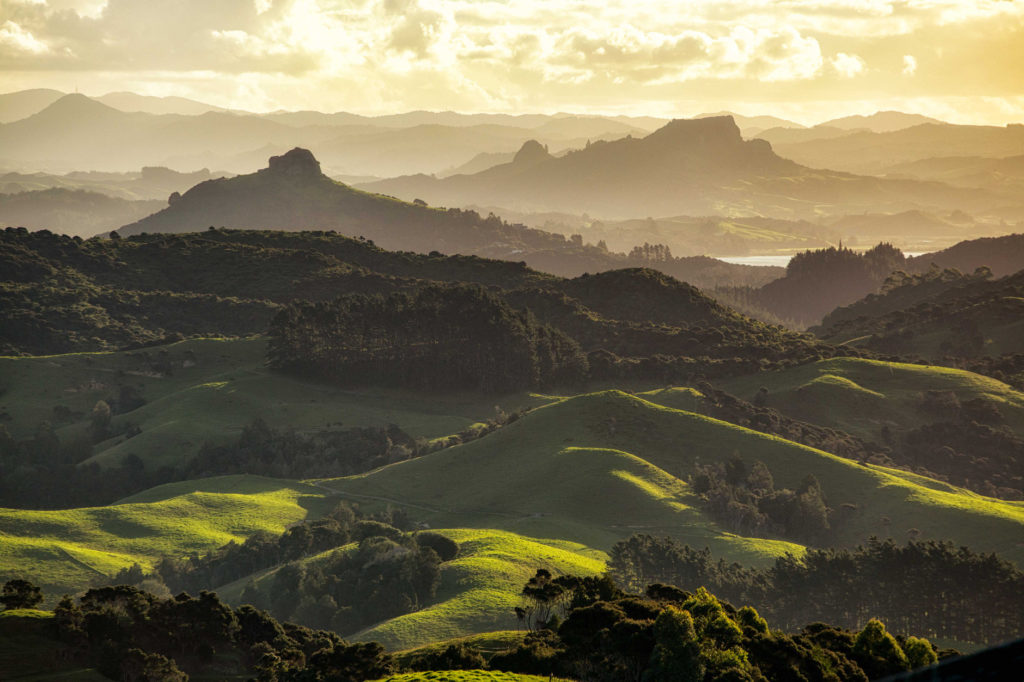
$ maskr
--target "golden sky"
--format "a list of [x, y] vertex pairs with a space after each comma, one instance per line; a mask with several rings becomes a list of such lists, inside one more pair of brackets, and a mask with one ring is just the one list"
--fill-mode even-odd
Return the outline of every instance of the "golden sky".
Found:
[[960, 2], [953, 0], [675, 0], [590, 2], [555, 0], [0, 0], [0, 93], [39, 87], [97, 95], [125, 90], [154, 95], [180, 95], [227, 107], [261, 111], [283, 108], [384, 114], [415, 109], [518, 112], [561, 111], [685, 116], [726, 109], [749, 115], [771, 113], [809, 124], [840, 115], [896, 108], [962, 122], [1001, 124], [1024, 119], [1024, 0]]

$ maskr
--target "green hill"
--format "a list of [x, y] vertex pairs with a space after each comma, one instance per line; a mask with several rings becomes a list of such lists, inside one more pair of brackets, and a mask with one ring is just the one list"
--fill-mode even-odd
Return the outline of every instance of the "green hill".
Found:
[[[16, 439], [29, 438], [41, 422], [52, 422], [63, 442], [86, 436], [92, 407], [101, 399], [116, 405], [123, 386], [130, 386], [146, 403], [112, 419], [112, 431], [121, 434], [97, 444], [92, 460], [103, 465], [118, 464], [126, 455], [136, 454], [148, 467], [183, 465], [205, 442], [224, 443], [236, 441], [243, 427], [259, 417], [275, 428], [292, 427], [304, 431], [396, 424], [413, 436], [431, 439], [456, 433], [495, 416], [496, 405], [507, 411], [546, 403], [547, 397], [523, 393], [506, 396], [450, 394], [429, 400], [406, 391], [377, 389], [347, 390], [278, 373], [265, 367], [266, 339], [256, 338], [231, 340], [195, 339], [153, 349], [107, 353], [88, 353], [0, 359], [0, 372], [4, 390], [0, 403], [9, 433]], [[131, 424], [141, 430], [130, 438], [122, 431]], [[67, 422], [58, 420], [54, 414], [66, 415]]]
[[258, 530], [280, 533], [290, 524], [321, 513], [325, 507], [325, 490], [301, 483], [246, 476], [232, 476], [163, 486], [107, 507], [49, 511], [0, 509], [0, 576], [27, 578], [40, 585], [54, 599], [63, 592], [80, 590], [98, 580], [108, 580], [120, 570], [136, 563], [149, 568], [163, 556], [205, 552], [232, 541], [241, 541]]
[[[511, 630], [519, 627], [512, 610], [521, 603], [520, 590], [538, 568], [543, 567], [557, 574], [592, 575], [603, 573], [607, 557], [604, 552], [576, 543], [559, 540], [528, 537], [511, 532], [489, 529], [441, 529], [432, 531], [446, 536], [459, 543], [459, 555], [453, 560], [442, 564], [441, 581], [435, 600], [424, 608], [377, 624], [353, 635], [353, 639], [380, 642], [391, 650], [407, 649], [481, 633]], [[240, 604], [243, 590], [251, 584], [261, 592], [268, 593], [277, 569], [272, 569], [215, 589], [221, 597], [233, 604]], [[303, 564], [326, 561], [334, 553], [354, 550], [355, 545], [351, 544], [304, 560]]]
[[927, 391], [952, 392], [961, 403], [977, 398], [998, 407], [1010, 427], [1017, 433], [1024, 432], [1024, 394], [997, 380], [971, 372], [944, 367], [909, 364], [853, 358], [835, 358], [804, 366], [747, 377], [724, 380], [718, 383], [724, 390], [751, 400], [763, 386], [766, 390], [764, 404], [792, 417], [820, 425], [836, 428], [869, 440], [880, 441], [880, 430], [885, 423], [900, 431], [920, 427], [935, 420], [923, 407], [922, 398]]
[[736, 454], [748, 464], [763, 460], [779, 487], [797, 488], [808, 473], [819, 479], [830, 506], [854, 505], [855, 513], [832, 532], [833, 543], [850, 546], [872, 535], [888, 533], [900, 539], [913, 529], [923, 537], [951, 539], [983, 551], [998, 551], [1015, 562], [1024, 558], [1018, 540], [1024, 520], [1024, 503], [1002, 502], [905, 472], [864, 465], [725, 422], [659, 405], [615, 391], [574, 397], [539, 409], [486, 438], [358, 476], [327, 481], [322, 484], [356, 500], [404, 504], [415, 518], [441, 528], [455, 525], [507, 529], [537, 537], [556, 537], [602, 548], [635, 531], [671, 535], [694, 546], [710, 546], [714, 552], [749, 563], [762, 563], [794, 545], [780, 541], [739, 538], [709, 521], [697, 507], [699, 500], [681, 479], [694, 472], [697, 462], [722, 461]]
[[[735, 454], [747, 463], [765, 462], [779, 487], [797, 488], [808, 473], [817, 477], [830, 507], [853, 510], [834, 524], [829, 544], [851, 546], [873, 535], [948, 539], [980, 551], [995, 551], [1019, 565], [1024, 559], [1019, 539], [1024, 528], [1024, 504], [991, 499], [911, 473], [860, 464], [752, 430], [613, 390], [563, 399], [537, 409], [482, 438], [357, 476], [301, 483], [247, 476], [222, 477], [164, 485], [106, 507], [57, 511], [3, 510], [0, 514], [0, 576], [28, 575], [57, 595], [109, 577], [135, 562], [151, 567], [161, 556], [203, 552], [261, 530], [279, 533], [289, 524], [321, 514], [332, 496], [358, 503], [368, 512], [387, 507], [400, 508], [415, 522], [437, 529], [462, 545], [459, 557], [444, 566], [438, 597], [426, 608], [377, 625], [358, 635], [400, 649], [484, 631], [515, 628], [509, 614], [525, 579], [538, 565], [565, 572], [592, 574], [601, 571], [605, 552], [617, 541], [638, 532], [669, 536], [743, 565], [766, 566], [785, 552], [800, 554], [803, 546], [778, 538], [748, 538], [730, 532], [709, 517], [699, 496], [685, 481], [700, 464], [727, 460]], [[980, 393], [1001, 395], [1015, 411], [1020, 403], [999, 384], [965, 373], [949, 374]], [[677, 390], [647, 394], [653, 399], [685, 407], [700, 401], [696, 392]], [[840, 389], [876, 393], [899, 386], [906, 376], [890, 378], [890, 385], [856, 389], [839, 380]], [[219, 588], [228, 599], [237, 599], [250, 579]], [[834, 365], [827, 376], [839, 376], [842, 367]], [[274, 569], [253, 579], [265, 582]]]

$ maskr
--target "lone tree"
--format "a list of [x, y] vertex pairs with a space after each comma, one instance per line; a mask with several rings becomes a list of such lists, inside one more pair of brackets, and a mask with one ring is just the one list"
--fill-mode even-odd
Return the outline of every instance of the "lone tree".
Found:
[[0, 601], [4, 606], [4, 610], [25, 609], [32, 609], [44, 600], [40, 588], [25, 580], [15, 579], [5, 583], [0, 594]]

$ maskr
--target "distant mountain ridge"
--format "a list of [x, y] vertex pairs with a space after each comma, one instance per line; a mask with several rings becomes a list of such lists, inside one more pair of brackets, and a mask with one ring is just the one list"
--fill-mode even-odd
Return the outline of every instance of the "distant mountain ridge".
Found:
[[744, 140], [732, 117], [675, 120], [644, 137], [595, 143], [557, 158], [537, 160], [532, 152], [530, 165], [512, 161], [477, 173], [439, 179], [424, 175], [402, 177], [359, 185], [362, 189], [449, 206], [471, 205], [500, 206], [515, 211], [584, 213], [610, 219], [660, 215], [759, 215], [777, 218], [800, 218], [875, 210], [891, 212], [927, 207], [986, 211], [1004, 202], [977, 190], [958, 190], [936, 183], [858, 177], [826, 170], [814, 170], [776, 154], [770, 143], [761, 139]]

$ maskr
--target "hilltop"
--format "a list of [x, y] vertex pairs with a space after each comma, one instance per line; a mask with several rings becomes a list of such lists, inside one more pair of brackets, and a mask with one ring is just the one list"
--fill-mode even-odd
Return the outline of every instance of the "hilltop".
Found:
[[923, 205], [947, 208], [992, 208], [993, 200], [978, 193], [929, 183], [857, 177], [831, 171], [816, 171], [779, 156], [764, 139], [744, 140], [733, 118], [726, 116], [674, 121], [644, 137], [596, 143], [559, 157], [545, 158], [534, 153], [471, 175], [459, 175], [438, 179], [420, 174], [360, 185], [363, 189], [450, 205], [494, 205], [520, 211], [586, 212], [608, 218], [632, 218], [642, 215], [758, 214], [773, 217], [809, 217], [818, 212], [849, 213], [885, 206], [887, 210], [905, 210]]

